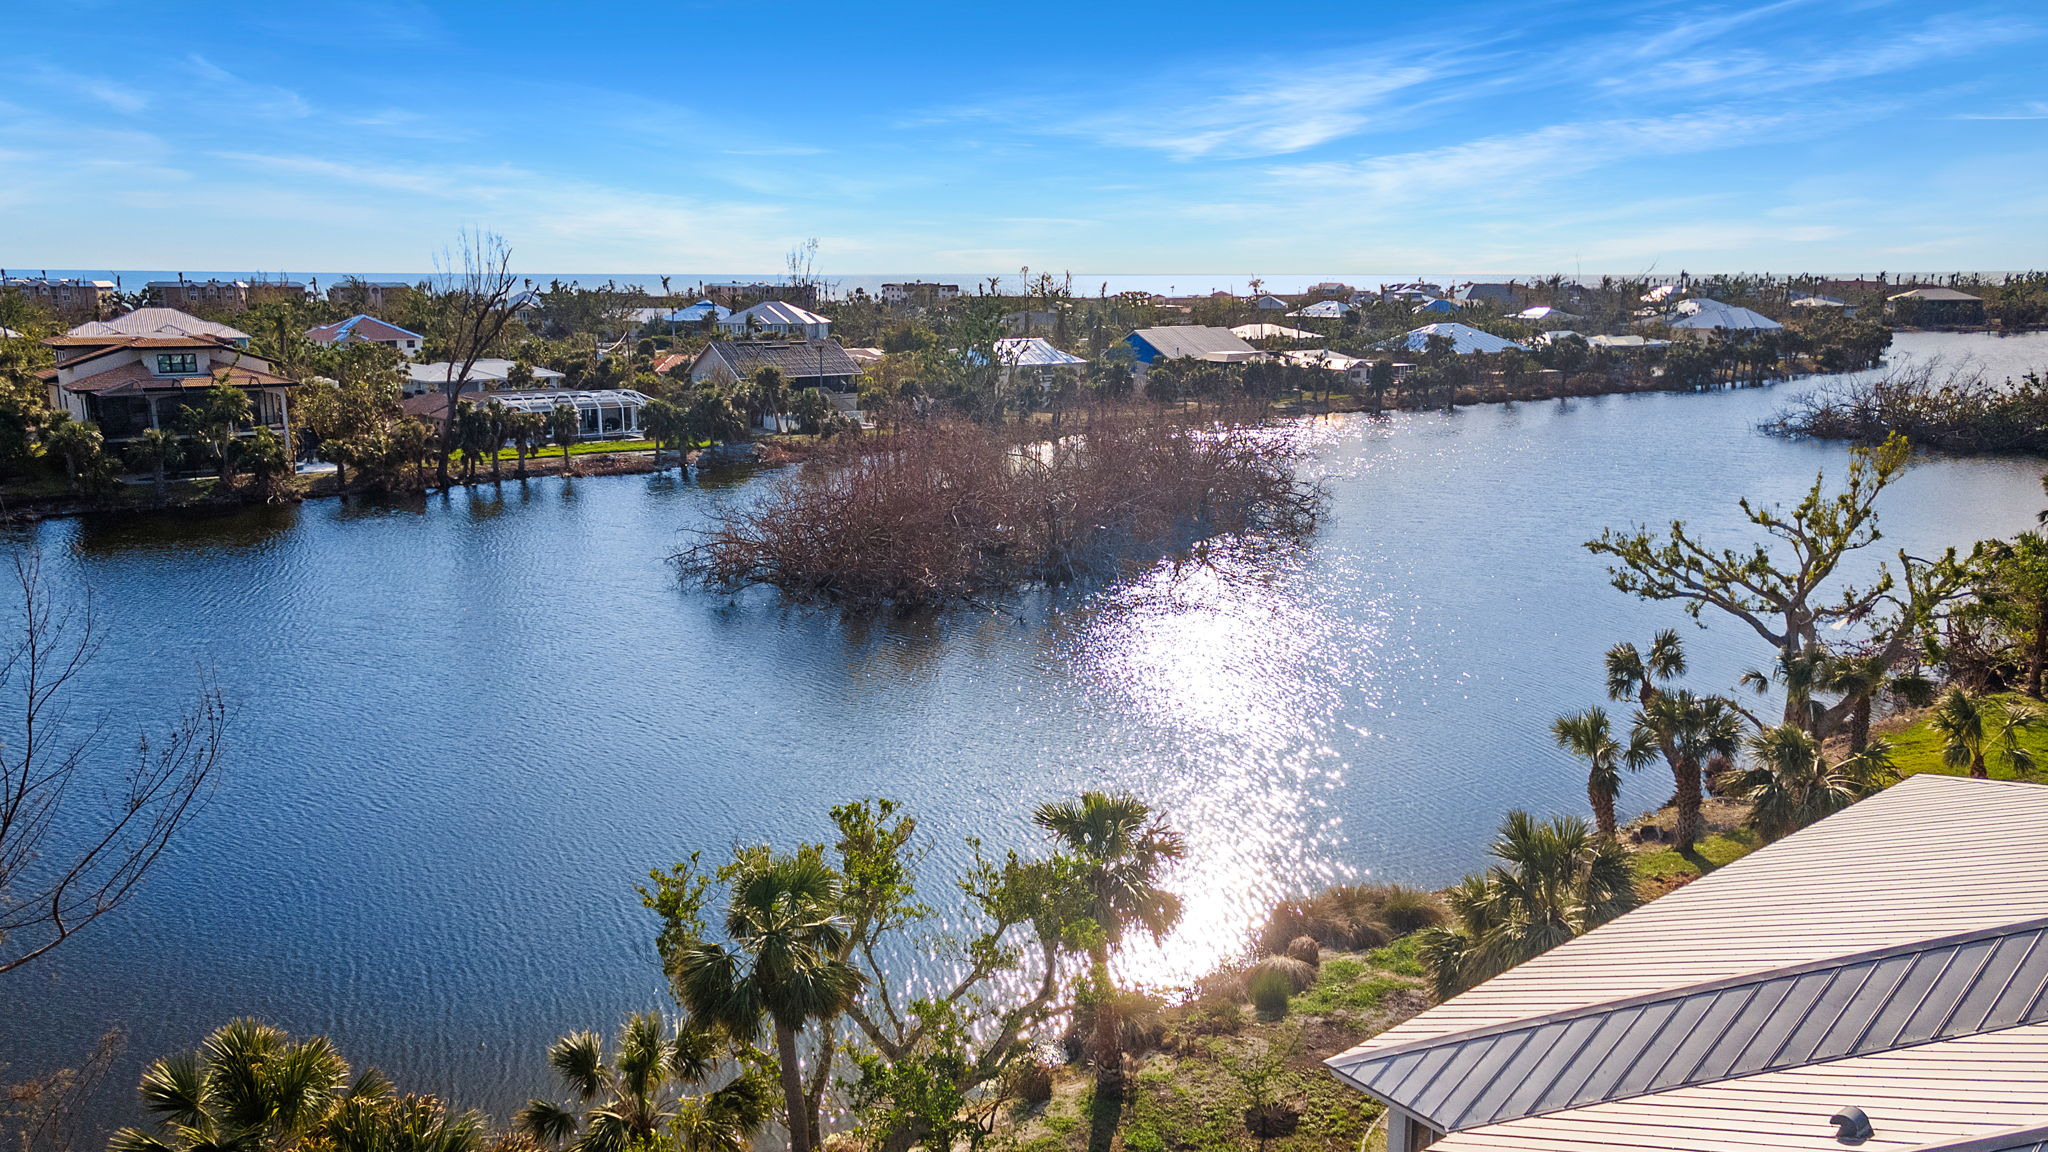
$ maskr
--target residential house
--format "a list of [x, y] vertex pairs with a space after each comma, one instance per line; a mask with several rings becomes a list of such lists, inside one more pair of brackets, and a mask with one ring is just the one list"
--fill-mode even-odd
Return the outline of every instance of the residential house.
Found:
[[784, 301], [767, 301], [721, 318], [716, 322], [721, 331], [733, 336], [771, 335], [823, 341], [830, 336], [831, 320], [806, 309]]
[[1251, 304], [1256, 310], [1286, 312], [1294, 306], [1288, 301], [1278, 296], [1269, 294], [1262, 294], [1252, 299]]
[[1596, 335], [1588, 338], [1588, 344], [1592, 347], [1613, 350], [1642, 350], [1669, 346], [1671, 341], [1630, 334], [1628, 335]]
[[1327, 1061], [1338, 1078], [1385, 1102], [1389, 1152], [1839, 1152], [1846, 1147], [1921, 1152], [2037, 1152], [2048, 1144], [2048, 882], [2039, 847], [2048, 840], [2048, 788], [2033, 784], [1920, 774], [1692, 882], [1410, 1019]]
[[[410, 396], [443, 392], [448, 384], [459, 379], [465, 382], [464, 394], [508, 389], [517, 361], [501, 358], [480, 358], [473, 363], [465, 375], [459, 362], [414, 363], [406, 365], [407, 379], [402, 386], [403, 395]], [[538, 366], [529, 366], [533, 384], [521, 386], [520, 390], [558, 388], [565, 377], [562, 372]]]
[[1312, 340], [1321, 338], [1316, 334], [1299, 329], [1271, 323], [1250, 323], [1234, 326], [1228, 330], [1245, 341], [1254, 341], [1274, 339], [1295, 340]]
[[112, 333], [56, 337], [44, 342], [55, 350], [57, 364], [39, 374], [48, 387], [51, 406], [76, 420], [95, 422], [108, 442], [129, 441], [151, 427], [172, 427], [184, 407], [198, 402], [207, 389], [224, 382], [249, 393], [254, 421], [286, 435], [289, 430], [289, 394], [298, 382], [278, 374], [270, 361], [246, 352], [234, 339], [215, 334], [164, 333], [144, 334]]
[[370, 281], [349, 277], [328, 288], [326, 295], [329, 302], [346, 304], [354, 307], [381, 311], [407, 294], [417, 290], [417, 285], [396, 281]]
[[1886, 302], [1886, 312], [1899, 322], [1919, 327], [1983, 326], [1986, 322], [1985, 304], [1981, 298], [1948, 288], [1933, 287], [1915, 289], [1889, 296]]
[[994, 354], [1006, 383], [1022, 376], [1037, 382], [1043, 387], [1050, 388], [1057, 373], [1063, 370], [1078, 370], [1089, 364], [1086, 359], [1063, 351], [1041, 337], [1011, 337], [998, 339], [994, 346]]
[[1525, 346], [1460, 323], [1448, 322], [1426, 325], [1380, 345], [1383, 348], [1420, 352], [1428, 351], [1430, 336], [1439, 336], [1451, 341], [1451, 352], [1458, 355], [1491, 354], [1512, 350], [1527, 351]]
[[1426, 299], [1411, 310], [1415, 314], [1430, 314], [1443, 315], [1454, 314], [1459, 311], [1459, 304], [1453, 300], [1441, 298]]
[[1159, 360], [1193, 359], [1218, 362], [1242, 362], [1256, 356], [1256, 350], [1228, 328], [1192, 325], [1139, 329], [1123, 338], [1133, 349], [1140, 364], [1148, 366]]
[[0, 274], [0, 291], [14, 291], [26, 298], [67, 316], [100, 315], [112, 306], [112, 299], [118, 289], [113, 281], [72, 278], [28, 277], [8, 277]]
[[323, 346], [342, 345], [352, 343], [373, 343], [395, 348], [407, 359], [413, 359], [419, 354], [424, 336], [365, 314], [359, 314], [342, 321], [307, 329], [304, 334], [307, 339]]
[[1056, 330], [1060, 318], [1058, 312], [1049, 310], [1027, 310], [1005, 314], [1001, 320], [1005, 330], [1014, 334], [1027, 336], [1037, 332], [1052, 332]]
[[960, 285], [929, 282], [917, 282], [884, 283], [880, 287], [880, 298], [883, 304], [890, 306], [907, 306], [930, 307], [956, 299], [961, 295]]
[[111, 336], [213, 336], [244, 348], [251, 338], [249, 334], [227, 325], [202, 319], [179, 310], [166, 307], [142, 307], [111, 319], [88, 321], [74, 327], [66, 333], [66, 337], [87, 340]]
[[1562, 322], [1583, 319], [1581, 315], [1571, 313], [1552, 306], [1538, 306], [1525, 309], [1516, 314], [1516, 318], [1537, 323]]
[[815, 387], [842, 393], [854, 391], [860, 370], [858, 363], [837, 343], [821, 339], [802, 340], [723, 340], [711, 342], [698, 356], [689, 373], [692, 383], [716, 382], [729, 384], [749, 379], [763, 367], [776, 367], [789, 387], [797, 389]]
[[708, 323], [717, 323], [731, 316], [731, 309], [705, 299], [694, 304], [663, 313], [655, 319], [657, 324], [700, 327]]
[[1852, 317], [1856, 315], [1859, 309], [1841, 298], [1822, 294], [1811, 294], [1798, 297], [1789, 301], [1789, 307], [1807, 310], [1833, 311], [1845, 316]]
[[1667, 326], [1680, 331], [1713, 331], [1718, 332], [1779, 330], [1784, 326], [1750, 309], [1704, 298], [1683, 300], [1666, 317]]
[[1352, 286], [1339, 282], [1319, 282], [1308, 287], [1303, 294], [1310, 297], [1348, 299], [1357, 292]]
[[1322, 319], [1340, 319], [1356, 310], [1349, 304], [1337, 299], [1325, 299], [1285, 314], [1293, 318]]
[[1458, 289], [1456, 296], [1458, 300], [1473, 304], [1489, 304], [1501, 306], [1509, 306], [1517, 302], [1521, 286], [1511, 283], [1469, 283]]

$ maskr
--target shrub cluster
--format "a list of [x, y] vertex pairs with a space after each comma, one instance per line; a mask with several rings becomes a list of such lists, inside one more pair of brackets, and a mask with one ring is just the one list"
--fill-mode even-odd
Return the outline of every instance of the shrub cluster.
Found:
[[698, 544], [676, 558], [685, 572], [726, 591], [757, 584], [774, 587], [792, 600], [861, 608], [945, 606], [1028, 585], [1108, 577], [1223, 536], [1253, 542], [1295, 537], [1312, 529], [1321, 508], [1321, 490], [1297, 476], [1298, 443], [1285, 430], [1249, 423], [1201, 423], [1156, 408], [1102, 408], [1082, 413], [1054, 440], [1021, 439], [1028, 430], [996, 429], [950, 417], [905, 420], [877, 438], [833, 441], [796, 473], [783, 477], [756, 504], [729, 508]]
[[1901, 434], [1916, 445], [1963, 453], [2048, 453], [2048, 380], [2034, 372], [2017, 380], [1991, 381], [1968, 365], [1948, 366], [1936, 360], [1891, 371], [1873, 380], [1837, 383], [1807, 393], [1777, 415], [1765, 428], [1779, 434], [1880, 444], [1893, 434]]
[[1395, 884], [1383, 885], [1338, 885], [1308, 899], [1281, 902], [1274, 907], [1259, 935], [1260, 950], [1270, 954], [1293, 953], [1296, 942], [1303, 938], [1319, 946], [1346, 951], [1358, 951], [1381, 946], [1398, 937], [1442, 923], [1445, 915], [1439, 899], [1431, 893]]

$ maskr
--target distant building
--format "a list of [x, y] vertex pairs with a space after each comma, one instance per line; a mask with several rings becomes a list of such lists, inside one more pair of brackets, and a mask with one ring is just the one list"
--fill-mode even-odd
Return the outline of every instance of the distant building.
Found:
[[1001, 319], [1006, 331], [1019, 335], [1028, 335], [1042, 331], [1055, 331], [1059, 318], [1059, 312], [1047, 310], [1025, 310], [1006, 314]]
[[731, 309], [705, 299], [694, 304], [661, 314], [656, 318], [655, 323], [660, 324], [701, 326], [708, 322], [716, 323], [732, 315]]
[[117, 288], [113, 281], [39, 277], [0, 277], [0, 291], [14, 291], [65, 316], [99, 316], [110, 307]]
[[1349, 304], [1337, 299], [1325, 299], [1288, 313], [1289, 318], [1337, 319], [1352, 313], [1355, 309]]
[[861, 367], [840, 345], [826, 339], [803, 340], [721, 340], [712, 342], [699, 354], [689, 373], [693, 383], [715, 382], [734, 383], [749, 379], [763, 367], [775, 367], [791, 389], [815, 387], [834, 392], [852, 392]]
[[246, 333], [227, 325], [202, 319], [176, 309], [165, 307], [143, 307], [111, 319], [88, 321], [69, 330], [65, 337], [86, 340], [106, 336], [166, 336], [170, 335], [215, 336], [239, 346], [246, 346], [251, 337]]
[[329, 287], [325, 295], [331, 303], [343, 304], [360, 309], [381, 310], [417, 290], [417, 285], [395, 281], [370, 281], [349, 277]]
[[1292, 309], [1292, 304], [1283, 298], [1269, 294], [1262, 294], [1252, 299], [1251, 303], [1254, 308], [1263, 311], [1277, 311], [1284, 312]]
[[1914, 289], [1887, 297], [1886, 311], [1896, 322], [1918, 327], [1952, 327], [1981, 326], [1987, 323], [1984, 302], [1981, 298], [1951, 289], [1935, 287]]
[[1783, 325], [1750, 309], [1710, 299], [1700, 298], [1680, 301], [1666, 318], [1667, 325], [1677, 331], [1766, 331], [1782, 329]]
[[1414, 352], [1427, 352], [1432, 335], [1450, 340], [1450, 351], [1455, 355], [1491, 354], [1512, 350], [1527, 351], [1525, 346], [1460, 323], [1451, 322], [1430, 324], [1414, 330], [1381, 345], [1379, 347]]
[[1041, 337], [1012, 337], [999, 339], [995, 342], [994, 353], [1006, 382], [1022, 377], [1049, 388], [1058, 371], [1083, 369], [1089, 362], [1085, 359], [1062, 350]]
[[816, 307], [821, 296], [816, 284], [791, 285], [762, 282], [729, 282], [703, 285], [702, 289], [704, 296], [711, 301], [734, 308], [753, 302], [768, 301], [781, 301], [805, 307]]
[[2048, 789], [2036, 784], [1918, 774], [1489, 979], [1326, 1061], [1337, 1078], [1383, 1102], [1388, 1152], [1831, 1152], [1853, 1147], [1900, 1152], [2040, 1152], [2048, 1138], [2048, 878], [2038, 848], [2048, 837]]
[[1193, 325], [1141, 328], [1127, 335], [1123, 340], [1132, 347], [1140, 364], [1150, 365], [1159, 360], [1193, 359], [1216, 362], [1240, 362], [1251, 359], [1258, 351], [1228, 328]]
[[46, 341], [56, 353], [56, 366], [42, 372], [52, 407], [76, 420], [94, 422], [108, 442], [128, 441], [151, 427], [172, 427], [186, 405], [197, 403], [206, 390], [222, 382], [248, 392], [254, 421], [286, 434], [289, 427], [289, 393], [298, 383], [277, 373], [270, 361], [247, 353], [234, 340], [220, 335], [167, 333], [141, 335], [107, 332], [93, 335], [67, 335]]
[[[517, 362], [502, 358], [483, 358], [476, 360], [465, 375], [459, 362], [414, 363], [406, 366], [408, 378], [402, 387], [404, 395], [409, 396], [442, 391], [446, 385], [459, 379], [465, 381], [464, 395], [508, 389]], [[556, 387], [566, 378], [562, 372], [538, 366], [529, 366], [533, 383], [519, 386], [516, 390], [531, 390], [537, 386], [542, 389]]]
[[365, 314], [359, 314], [345, 320], [308, 329], [304, 334], [308, 340], [323, 346], [342, 345], [352, 343], [375, 343], [396, 349], [407, 359], [417, 358], [424, 336]]
[[1298, 329], [1271, 323], [1251, 323], [1234, 326], [1228, 330], [1245, 341], [1254, 341], [1274, 339], [1295, 340], [1312, 340], [1322, 338], [1316, 334]]
[[304, 300], [308, 294], [307, 285], [297, 281], [188, 280], [181, 277], [177, 280], [149, 282], [146, 287], [149, 298], [157, 305], [174, 308], [206, 307], [218, 310], [242, 311], [254, 304], [272, 300]]
[[885, 305], [930, 307], [958, 298], [961, 294], [960, 285], [929, 282], [902, 282], [898, 283], [885, 283], [880, 286], [880, 299]]
[[1339, 282], [1319, 282], [1308, 287], [1304, 293], [1305, 296], [1348, 299], [1357, 292], [1352, 286]]
[[1858, 313], [1859, 309], [1841, 298], [1818, 294], [1811, 294], [1792, 299], [1789, 303], [1789, 307], [1813, 311], [1832, 311], [1851, 318]]
[[1584, 317], [1550, 306], [1538, 306], [1525, 309], [1517, 314], [1518, 319], [1541, 323], [1576, 320]]
[[721, 331], [737, 337], [759, 334], [822, 340], [830, 336], [831, 320], [792, 303], [781, 301], [767, 301], [721, 318], [716, 322]]
[[1475, 303], [1486, 303], [1506, 306], [1514, 303], [1518, 300], [1519, 287], [1511, 283], [1471, 283], [1463, 286], [1456, 293], [1458, 300]]
[[1443, 315], [1454, 314], [1459, 311], [1459, 305], [1451, 300], [1440, 298], [1425, 300], [1413, 308], [1412, 312], [1416, 314], [1436, 314]]

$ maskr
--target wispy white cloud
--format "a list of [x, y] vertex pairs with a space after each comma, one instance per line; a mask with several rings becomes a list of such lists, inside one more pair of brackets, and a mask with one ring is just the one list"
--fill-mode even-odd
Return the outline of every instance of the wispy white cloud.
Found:
[[[1691, 54], [1631, 53], [1640, 66], [1621, 69], [1601, 81], [1606, 88], [1635, 95], [1705, 90], [1721, 94], [1738, 91], [1745, 95], [1815, 88], [1899, 72], [1976, 53], [1988, 46], [2036, 37], [2043, 31], [2038, 25], [2009, 17], [1949, 14], [1915, 27], [1833, 38], [1828, 43], [1764, 34], [1743, 43], [1725, 42], [1730, 33], [1747, 30], [1748, 19], [1728, 18], [1712, 29], [1696, 33], [1688, 42], [1713, 41]], [[1788, 6], [1782, 4], [1758, 10], [1753, 16]]]
[[2009, 111], [1960, 113], [1953, 115], [1951, 119], [1968, 120], [2048, 120], [2048, 101], [2034, 101], [2021, 104]]
[[81, 94], [119, 113], [134, 114], [146, 109], [151, 101], [148, 93], [106, 77], [40, 62], [27, 68], [24, 74], [28, 79], [49, 88]]
[[187, 57], [187, 66], [192, 73], [212, 88], [217, 95], [240, 110], [254, 115], [277, 118], [303, 118], [311, 115], [313, 110], [306, 100], [295, 91], [283, 86], [247, 80], [195, 53]]

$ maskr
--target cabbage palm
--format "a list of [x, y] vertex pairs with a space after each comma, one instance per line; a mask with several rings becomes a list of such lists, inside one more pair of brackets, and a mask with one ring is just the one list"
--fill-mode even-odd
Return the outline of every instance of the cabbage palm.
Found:
[[1793, 724], [1784, 724], [1759, 732], [1748, 741], [1753, 767], [1742, 778], [1742, 796], [1751, 806], [1749, 822], [1766, 842], [1775, 840], [1843, 808], [1898, 778], [1885, 741], [1879, 740], [1840, 762], [1829, 762], [1819, 742]]
[[483, 1119], [473, 1112], [451, 1115], [443, 1104], [429, 1097], [394, 1097], [390, 1083], [373, 1070], [351, 1078], [349, 1067], [325, 1036], [295, 1042], [277, 1028], [244, 1018], [223, 1026], [207, 1037], [198, 1051], [158, 1059], [144, 1070], [139, 1091], [145, 1108], [159, 1118], [156, 1132], [125, 1128], [111, 1138], [110, 1152], [283, 1152], [303, 1148], [334, 1152], [478, 1152], [484, 1139]]
[[[727, 943], [697, 940], [684, 945], [673, 958], [674, 985], [680, 1001], [696, 1020], [721, 1029], [736, 1040], [751, 1041], [765, 1028], [772, 1033], [782, 1085], [791, 1152], [809, 1152], [818, 1146], [815, 1115], [833, 1050], [829, 1026], [857, 998], [864, 978], [845, 958], [849, 930], [839, 911], [841, 880], [814, 849], [779, 858], [763, 848], [743, 852], [735, 863], [725, 923]], [[798, 1035], [812, 1022], [824, 1022], [826, 1037], [819, 1047], [817, 1083], [806, 1092], [798, 1052]]]
[[1647, 652], [1641, 651], [1632, 643], [1617, 643], [1604, 657], [1609, 698], [1618, 701], [1632, 700], [1646, 707], [1660, 690], [1659, 684], [1685, 674], [1686, 663], [1681, 640], [1675, 630], [1665, 629], [1654, 636]]
[[1632, 730], [1626, 746], [1614, 739], [1605, 709], [1591, 707], [1582, 712], [1560, 717], [1553, 722], [1552, 731], [1559, 746], [1589, 762], [1587, 790], [1599, 836], [1613, 838], [1617, 831], [1615, 805], [1620, 789], [1622, 768], [1639, 769], [1657, 758], [1657, 749], [1643, 730]]
[[[1181, 898], [1159, 884], [1165, 870], [1185, 855], [1185, 840], [1154, 815], [1149, 805], [1130, 795], [1086, 792], [1076, 801], [1044, 804], [1034, 813], [1034, 821], [1058, 842], [1076, 868], [1082, 896], [1081, 913], [1096, 925], [1089, 946], [1093, 987], [1089, 995], [1096, 1004], [1114, 1004], [1118, 994], [1109, 972], [1110, 956], [1132, 928], [1141, 928], [1159, 941], [1177, 924], [1183, 911]], [[1114, 1011], [1094, 1012], [1090, 1048], [1096, 1068], [1098, 1098], [1119, 1097], [1123, 1089], [1123, 1030]]]
[[1943, 739], [1943, 762], [1952, 769], [1967, 769], [1970, 777], [1988, 778], [1990, 752], [1997, 751], [2016, 775], [2032, 771], [2035, 764], [2034, 754], [2022, 741], [2022, 735], [2040, 726], [2040, 713], [2030, 706], [2013, 701], [1995, 710], [1980, 699], [1972, 698], [1959, 687], [1952, 687], [1939, 699], [1929, 724]]
[[1630, 854], [1614, 840], [1596, 835], [1583, 821], [1571, 816], [1540, 823], [1524, 811], [1513, 811], [1509, 814], [1491, 851], [1502, 863], [1466, 880], [1446, 894], [1456, 922], [1445, 928], [1426, 929], [1421, 937], [1421, 953], [1440, 997], [1456, 994], [1615, 918], [1638, 905]]
[[577, 1152], [620, 1152], [649, 1145], [667, 1128], [688, 1129], [684, 1143], [691, 1147], [721, 1148], [747, 1142], [768, 1119], [767, 1098], [753, 1072], [743, 1074], [721, 1089], [697, 1098], [682, 1091], [705, 1080], [717, 1069], [720, 1040], [708, 1029], [691, 1026], [670, 1034], [657, 1013], [630, 1016], [617, 1035], [614, 1055], [607, 1060], [600, 1036], [586, 1030], [562, 1037], [549, 1050], [548, 1061], [577, 1100], [572, 1106], [535, 1098], [516, 1114], [516, 1130], [549, 1147], [567, 1147]]
[[1635, 714], [1634, 729], [1661, 749], [1674, 775], [1675, 839], [1680, 851], [1691, 849], [1702, 834], [1703, 776], [1706, 763], [1716, 758], [1732, 758], [1738, 753], [1742, 738], [1741, 717], [1727, 701], [1719, 697], [1698, 695], [1687, 690], [1659, 691]]

